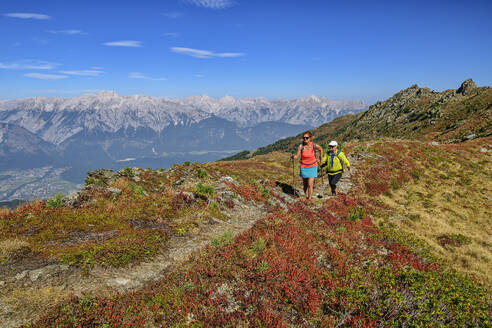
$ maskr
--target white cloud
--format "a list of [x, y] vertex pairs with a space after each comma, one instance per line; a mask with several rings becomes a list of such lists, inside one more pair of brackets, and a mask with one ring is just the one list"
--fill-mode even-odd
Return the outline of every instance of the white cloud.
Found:
[[54, 34], [71, 35], [84, 35], [88, 34], [80, 30], [70, 29], [66, 30], [51, 30], [47, 32]]
[[129, 40], [124, 40], [120, 41], [116, 41], [103, 43], [103, 45], [109, 46], [124, 47], [143, 47], [143, 42], [139, 41]]
[[216, 9], [223, 9], [231, 6], [234, 4], [232, 0], [182, 0], [185, 2], [193, 4], [200, 7]]
[[180, 33], [170, 32], [166, 32], [168, 33], [164, 33], [163, 36], [169, 37], [171, 38], [175, 38], [181, 36], [181, 34]]
[[45, 80], [55, 80], [64, 79], [68, 77], [69, 76], [63, 75], [51, 74], [33, 73], [26, 73], [28, 74], [24, 74], [24, 76], [32, 78], [40, 79]]
[[180, 12], [170, 12], [166, 13], [162, 13], [163, 16], [174, 19], [180, 18], [184, 16], [184, 14]]
[[28, 19], [46, 20], [51, 19], [51, 17], [47, 15], [35, 13], [7, 13], [3, 15], [6, 16], [15, 18]]
[[59, 71], [60, 73], [68, 75], [81, 76], [91, 76], [93, 77], [98, 76], [104, 72], [100, 70], [80, 70], [76, 71]]
[[206, 59], [216, 57], [240, 57], [246, 55], [243, 53], [218, 53], [206, 50], [195, 49], [191, 48], [177, 47], [172, 47], [171, 50], [173, 52], [198, 58]]
[[145, 74], [137, 72], [131, 72], [133, 73], [129, 73], [128, 77], [134, 79], [139, 79], [152, 80], [156, 81], [161, 80], [167, 80], [167, 78], [161, 77], [162, 78], [157, 78], [146, 76]]
[[18, 70], [25, 69], [48, 70], [54, 69], [56, 67], [60, 65], [60, 64], [48, 62], [47, 61], [31, 60], [22, 60], [24, 61], [19, 61], [8, 63], [4, 63], [0, 62], [0, 69], [9, 69]]

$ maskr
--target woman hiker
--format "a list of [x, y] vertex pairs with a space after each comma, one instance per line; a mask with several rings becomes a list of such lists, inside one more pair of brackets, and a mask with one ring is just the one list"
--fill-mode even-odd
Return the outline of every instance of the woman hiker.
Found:
[[327, 172], [332, 195], [337, 195], [336, 185], [342, 176], [343, 171], [342, 162], [347, 166], [349, 172], [352, 174], [352, 170], [350, 164], [348, 160], [343, 152], [337, 149], [338, 143], [335, 141], [331, 141], [329, 144], [329, 151], [322, 160], [323, 166], [327, 166]]
[[309, 131], [303, 132], [303, 143], [299, 145], [297, 153], [295, 155], [291, 155], [291, 158], [294, 159], [301, 157], [300, 166], [300, 175], [303, 179], [303, 187], [306, 197], [307, 201], [310, 202], [312, 198], [314, 185], [314, 180], [317, 176], [317, 173], [319, 161], [316, 157], [316, 150], [318, 150], [320, 154], [320, 158], [324, 157], [323, 156], [323, 151], [322, 147], [318, 145], [313, 143], [313, 134]]

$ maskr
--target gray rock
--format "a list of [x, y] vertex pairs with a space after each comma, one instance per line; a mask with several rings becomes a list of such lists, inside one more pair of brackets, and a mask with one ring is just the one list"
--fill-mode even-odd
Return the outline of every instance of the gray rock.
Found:
[[122, 190], [118, 189], [119, 188], [110, 187], [108, 188], [107, 188], [110, 192], [116, 195], [118, 195], [122, 193]]
[[233, 183], [235, 183], [235, 181], [232, 177], [228, 176], [223, 176], [225, 177], [221, 177], [219, 181], [225, 181]]
[[476, 134], [471, 134], [465, 137], [466, 140], [470, 140], [476, 138], [477, 137]]
[[64, 205], [67, 206], [74, 207], [77, 202], [78, 197], [79, 195], [79, 191], [73, 191], [71, 192], [63, 198]]
[[483, 153], [487, 153], [488, 151], [488, 149], [484, 147], [482, 147], [478, 150]]
[[456, 92], [465, 96], [468, 95], [474, 91], [477, 87], [473, 80], [471, 79], [467, 79], [462, 83], [460, 87]]
[[211, 298], [213, 299], [218, 297], [219, 296], [225, 296], [227, 300], [228, 306], [224, 309], [226, 313], [231, 313], [238, 310], [240, 307], [236, 300], [234, 296], [234, 288], [226, 283], [222, 283], [217, 289], [214, 294], [212, 294]]
[[49, 278], [58, 274], [64, 271], [68, 270], [69, 267], [66, 265], [62, 265], [52, 264], [54, 265], [49, 265], [35, 270], [29, 271], [28, 276], [29, 274], [29, 278], [32, 282], [39, 280], [37, 279], [43, 280]]
[[131, 280], [130, 279], [122, 278], [118, 278], [114, 280], [114, 283], [121, 286], [125, 286], [131, 283]]
[[85, 179], [86, 183], [91, 180], [94, 181], [94, 180], [99, 182], [99, 181], [105, 184], [107, 184], [112, 180], [116, 179], [118, 177], [118, 173], [111, 171], [113, 170], [107, 169], [98, 169], [100, 170], [96, 170], [88, 172], [88, 177]]
[[140, 283], [131, 279], [120, 277], [112, 279], [111, 279], [106, 283], [110, 286], [116, 287], [120, 289], [121, 290], [128, 290], [132, 288], [137, 287], [141, 284]]
[[439, 143], [435, 141], [433, 141], [429, 143], [431, 144], [429, 145], [438, 146], [439, 144]]
[[17, 274], [15, 277], [16, 280], [20, 280], [24, 279], [27, 275], [28, 274], [28, 270], [26, 270], [22, 271], [23, 272]]
[[178, 180], [173, 184], [173, 186], [177, 186], [181, 185], [186, 181], [184, 180], [186, 179], [182, 178]]

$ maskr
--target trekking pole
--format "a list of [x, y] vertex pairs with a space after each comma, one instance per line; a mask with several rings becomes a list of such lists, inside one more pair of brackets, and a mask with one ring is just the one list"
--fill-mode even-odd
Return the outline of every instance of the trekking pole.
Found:
[[292, 163], [292, 169], [293, 175], [292, 173], [293, 178], [292, 187], [294, 196], [296, 194], [295, 185], [295, 162], [293, 157], [291, 157]]
[[321, 153], [320, 156], [320, 161], [319, 168], [321, 180], [321, 193], [318, 193], [318, 198], [323, 198], [324, 196], [324, 182], [323, 175], [322, 162]]

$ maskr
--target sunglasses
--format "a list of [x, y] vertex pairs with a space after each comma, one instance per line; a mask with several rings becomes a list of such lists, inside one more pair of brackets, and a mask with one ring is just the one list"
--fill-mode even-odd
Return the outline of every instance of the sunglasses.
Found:
[[310, 137], [303, 137], [303, 139], [308, 140], [306, 139], [310, 139]]
[[336, 146], [333, 145], [328, 147], [333, 148]]

